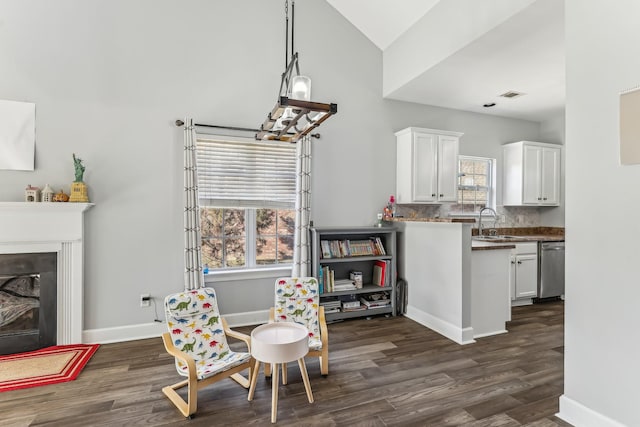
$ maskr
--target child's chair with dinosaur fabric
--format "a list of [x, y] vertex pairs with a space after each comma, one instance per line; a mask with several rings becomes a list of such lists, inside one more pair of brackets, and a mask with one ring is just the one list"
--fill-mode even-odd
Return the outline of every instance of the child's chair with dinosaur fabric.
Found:
[[[319, 296], [318, 281], [313, 277], [302, 277], [298, 278], [280, 278], [275, 281], [275, 307], [271, 308], [270, 315], [270, 321], [286, 321], [298, 323], [306, 327], [309, 331], [309, 352], [307, 356], [319, 357], [321, 373], [324, 377], [329, 374], [328, 363], [328, 331], [323, 307], [319, 305]], [[283, 383], [286, 383], [286, 364], [283, 364]], [[265, 375], [270, 377], [270, 366], [265, 364]]]
[[[164, 333], [162, 337], [167, 352], [174, 356], [178, 373], [188, 379], [162, 389], [163, 393], [172, 401], [185, 417], [191, 418], [197, 409], [197, 393], [199, 389], [229, 376], [247, 389], [250, 385], [252, 358], [249, 352], [234, 352], [229, 348], [226, 337], [230, 336], [244, 341], [250, 349], [250, 337], [229, 329], [225, 321], [219, 314], [215, 291], [211, 288], [201, 288], [166, 296], [165, 301], [165, 310], [169, 332]], [[188, 386], [187, 399], [183, 399], [175, 390]], [[249, 368], [249, 375], [247, 379], [239, 373]]]

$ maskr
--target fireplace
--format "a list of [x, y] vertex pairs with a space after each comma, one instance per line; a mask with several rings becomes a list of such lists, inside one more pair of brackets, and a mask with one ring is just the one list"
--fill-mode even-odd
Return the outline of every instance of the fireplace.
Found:
[[38, 349], [57, 344], [56, 326], [57, 253], [36, 253], [30, 254], [0, 255], [0, 354], [10, 354]]
[[[4, 283], [12, 293], [16, 287], [27, 294], [16, 298], [24, 305], [16, 310], [24, 312], [20, 323], [28, 332], [6, 332], [10, 335], [28, 335], [40, 337], [41, 333], [52, 335], [55, 338], [45, 338], [46, 345], [82, 344], [83, 316], [83, 264], [84, 212], [94, 205], [86, 203], [52, 203], [0, 202], [0, 287]], [[36, 288], [39, 293], [38, 301], [29, 293], [36, 293]], [[34, 332], [35, 317], [37, 317], [38, 333]], [[5, 344], [0, 341], [0, 352], [4, 353]], [[19, 264], [24, 266], [20, 268], [3, 268], [11, 265], [15, 266]], [[38, 306], [38, 310], [27, 309], [29, 305]], [[52, 308], [46, 315], [44, 309]]]

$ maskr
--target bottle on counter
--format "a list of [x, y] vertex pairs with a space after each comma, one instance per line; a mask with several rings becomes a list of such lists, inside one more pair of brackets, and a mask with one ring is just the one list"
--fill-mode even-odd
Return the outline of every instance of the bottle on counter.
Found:
[[389, 199], [389, 201], [387, 207], [390, 213], [391, 218], [392, 217], [396, 217], [396, 206], [395, 199], [394, 195], [391, 195]]

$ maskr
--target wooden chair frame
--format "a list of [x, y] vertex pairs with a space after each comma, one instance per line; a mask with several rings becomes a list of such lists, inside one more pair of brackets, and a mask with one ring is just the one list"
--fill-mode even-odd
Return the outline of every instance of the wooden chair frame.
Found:
[[[322, 346], [320, 350], [310, 350], [307, 356], [318, 357], [320, 362], [321, 375], [325, 377], [329, 374], [329, 368], [328, 361], [329, 363], [328, 348], [328, 330], [325, 317], [324, 307], [320, 306], [318, 310], [318, 318], [320, 331], [320, 335]], [[269, 317], [269, 323], [275, 322], [275, 311], [274, 307], [271, 307]], [[264, 370], [267, 377], [271, 376], [271, 364], [265, 364]], [[283, 376], [283, 384], [287, 384], [286, 369], [286, 364], [282, 364]]]
[[[202, 380], [197, 379], [195, 360], [188, 354], [176, 348], [173, 343], [169, 332], [164, 332], [162, 337], [165, 348], [168, 353], [186, 363], [188, 367], [188, 377], [184, 380], [172, 385], [164, 387], [162, 391], [180, 411], [185, 417], [192, 418], [197, 409], [197, 391], [203, 388], [222, 379], [229, 377], [237, 382], [245, 388], [249, 389], [252, 370], [255, 362], [253, 358], [239, 365]], [[223, 317], [222, 320], [223, 328], [227, 337], [232, 337], [245, 342], [250, 352], [250, 336], [242, 333], [231, 330]], [[186, 386], [188, 387], [187, 397], [186, 401], [175, 391]], [[249, 374], [247, 378], [239, 373], [245, 369], [249, 369]]]

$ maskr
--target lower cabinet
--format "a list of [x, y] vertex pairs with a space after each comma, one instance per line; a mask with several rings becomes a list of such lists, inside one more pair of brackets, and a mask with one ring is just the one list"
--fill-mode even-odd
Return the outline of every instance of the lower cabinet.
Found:
[[523, 243], [516, 244], [516, 248], [512, 250], [511, 257], [511, 261], [510, 284], [512, 305], [520, 305], [532, 303], [532, 298], [537, 297], [537, 282], [538, 266], [537, 243]]

